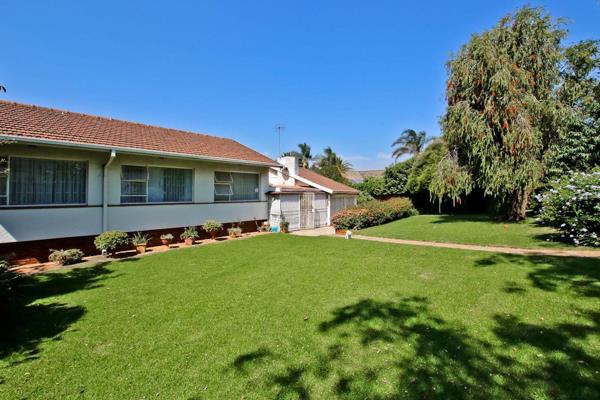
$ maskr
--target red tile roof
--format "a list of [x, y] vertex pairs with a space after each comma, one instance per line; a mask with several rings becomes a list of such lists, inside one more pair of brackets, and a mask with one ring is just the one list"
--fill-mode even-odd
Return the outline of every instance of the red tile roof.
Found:
[[326, 177], [319, 174], [311, 170], [304, 168], [299, 168], [299, 176], [312, 182], [316, 184], [332, 190], [334, 194], [358, 194], [358, 190], [344, 184], [338, 182]]
[[295, 185], [297, 186], [280, 186], [273, 190], [269, 191], [268, 193], [273, 195], [293, 193], [324, 193], [323, 191], [313, 187]]
[[65, 142], [119, 149], [130, 149], [171, 153], [178, 155], [206, 158], [213, 158], [273, 165], [278, 165], [275, 161], [233, 140], [185, 131], [159, 127], [96, 116], [4, 101], [0, 101], [0, 135], [26, 139], [40, 139], [59, 142]]

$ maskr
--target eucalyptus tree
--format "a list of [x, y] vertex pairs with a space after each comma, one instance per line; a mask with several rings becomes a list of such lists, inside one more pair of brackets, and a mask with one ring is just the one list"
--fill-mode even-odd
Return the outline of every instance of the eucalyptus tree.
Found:
[[[514, 14], [502, 18], [496, 26], [485, 32], [473, 36], [448, 63], [447, 97], [447, 110], [441, 121], [444, 136], [456, 165], [448, 163], [446, 170], [455, 170], [458, 165], [486, 194], [505, 200], [507, 217], [519, 220], [524, 218], [530, 196], [544, 175], [544, 157], [551, 144], [557, 137], [563, 113], [555, 89], [560, 79], [561, 41], [566, 32], [559, 21], [555, 20], [541, 8], [523, 7]], [[465, 180], [465, 175], [461, 175], [461, 185], [465, 188], [471, 187]]]

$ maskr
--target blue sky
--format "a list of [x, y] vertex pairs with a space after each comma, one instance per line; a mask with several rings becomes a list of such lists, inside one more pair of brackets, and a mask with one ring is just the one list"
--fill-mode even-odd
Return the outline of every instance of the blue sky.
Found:
[[[0, 82], [8, 88], [0, 97], [4, 99], [231, 137], [272, 157], [277, 155], [276, 123], [284, 123], [283, 150], [293, 149], [300, 142], [310, 143], [315, 154], [329, 145], [359, 169], [380, 168], [390, 163], [390, 144], [404, 128], [423, 129], [433, 135], [439, 134], [438, 120], [444, 110], [445, 61], [474, 33], [493, 26], [503, 15], [527, 3], [522, 1], [275, 1], [131, 2], [105, 1], [18, 1], [2, 2]], [[571, 20], [569, 41], [600, 37], [600, 2], [596, 0], [531, 1], [530, 5], [542, 5], [554, 15]]]

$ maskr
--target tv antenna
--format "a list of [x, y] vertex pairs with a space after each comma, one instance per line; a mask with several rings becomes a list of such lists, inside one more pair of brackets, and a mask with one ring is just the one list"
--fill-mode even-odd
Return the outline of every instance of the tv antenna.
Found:
[[278, 137], [278, 158], [281, 157], [281, 135], [284, 130], [285, 130], [285, 126], [282, 124], [277, 124], [275, 127]]

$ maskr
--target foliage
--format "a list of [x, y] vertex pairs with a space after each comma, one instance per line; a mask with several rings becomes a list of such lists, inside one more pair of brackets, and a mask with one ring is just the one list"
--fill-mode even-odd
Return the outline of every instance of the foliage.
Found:
[[590, 173], [576, 172], [564, 177], [558, 181], [552, 181], [550, 189], [542, 194], [538, 195], [538, 199], [541, 203], [539, 218], [544, 223], [554, 227], [561, 231], [561, 236], [577, 245], [600, 246], [600, 168]]
[[407, 129], [402, 132], [401, 136], [394, 141], [392, 145], [394, 149], [392, 155], [396, 160], [406, 154], [413, 156], [419, 154], [429, 140], [425, 131], [421, 131], [417, 132], [412, 129]]
[[[135, 246], [140, 246], [147, 245], [150, 239], [149, 235], [144, 234], [140, 232], [135, 232], [131, 239], [131, 243]], [[171, 237], [172, 239], [172, 234]]]
[[361, 229], [382, 224], [402, 218], [418, 214], [410, 199], [406, 198], [393, 198], [385, 201], [378, 201], [376, 200], [344, 209], [333, 215], [332, 220], [332, 224], [337, 229]]
[[165, 233], [167, 234], [162, 234], [160, 237], [161, 240], [165, 240], [172, 241], [174, 238], [172, 234], [170, 233]]
[[439, 205], [439, 212], [441, 213], [442, 200], [445, 196], [451, 199], [453, 207], [457, 202], [460, 204], [462, 195], [471, 193], [472, 187], [472, 181], [469, 172], [465, 167], [460, 165], [453, 154], [448, 153], [438, 164], [435, 172], [429, 184], [429, 190], [431, 198], [437, 198]]
[[121, 231], [115, 230], [110, 231], [106, 231], [95, 237], [94, 243], [97, 249], [101, 251], [106, 251], [112, 253], [117, 250], [121, 246], [125, 245], [130, 242], [127, 233]]
[[279, 226], [281, 231], [287, 231], [289, 228], [289, 221], [283, 220], [281, 222], [280, 220]]
[[515, 219], [524, 218], [530, 194], [538, 185], [543, 175], [545, 153], [559, 131], [560, 105], [553, 91], [559, 81], [560, 43], [566, 32], [548, 15], [540, 8], [523, 7], [516, 13], [503, 18], [494, 28], [481, 34], [473, 35], [468, 43], [448, 63], [447, 99], [448, 105], [446, 113], [442, 120], [442, 129], [450, 150], [457, 152], [459, 163], [469, 168], [477, 185], [488, 195], [507, 199], [510, 205], [507, 215]]
[[189, 226], [184, 229], [184, 231], [180, 234], [180, 238], [183, 240], [190, 239], [195, 239], [199, 237], [198, 233], [195, 226]]
[[49, 261], [58, 263], [61, 265], [69, 265], [81, 262], [84, 256], [84, 254], [81, 250], [76, 248], [64, 250], [51, 250], [51, 254], [49, 256]]
[[352, 185], [361, 192], [367, 193], [372, 197], [386, 196], [387, 193], [386, 188], [386, 183], [384, 177], [366, 177], [362, 182]]
[[238, 236], [242, 233], [242, 229], [239, 227], [231, 227], [227, 229], [229, 236]]
[[398, 196], [406, 193], [406, 184], [413, 165], [413, 159], [408, 159], [408, 160], [390, 165], [386, 168], [384, 173], [385, 189], [385, 195]]
[[565, 129], [561, 130], [559, 140], [551, 146], [547, 159], [549, 180], [559, 178], [570, 171], [589, 171], [594, 167], [600, 165], [600, 51], [598, 41], [587, 40], [575, 44], [565, 49], [565, 59], [561, 73], [562, 83], [558, 91], [558, 96], [568, 113], [564, 120]]
[[284, 153], [283, 156], [292, 156], [300, 158], [300, 165], [304, 168], [309, 168], [310, 162], [313, 158], [311, 151], [311, 146], [306, 143], [298, 144], [299, 151], [289, 151]]
[[427, 192], [432, 179], [437, 171], [437, 167], [439, 163], [445, 156], [448, 150], [445, 142], [441, 139], [436, 139], [421, 153], [415, 157], [410, 170], [405, 187], [406, 193], [415, 194], [422, 192]]
[[212, 232], [216, 232], [222, 230], [223, 226], [222, 223], [219, 222], [215, 220], [206, 220], [202, 226], [203, 230], [209, 233]]
[[347, 161], [344, 160], [333, 151], [331, 147], [324, 148], [323, 154], [315, 157], [316, 160], [312, 167], [316, 172], [322, 175], [341, 183], [348, 184], [348, 180], [343, 175], [351, 168], [351, 164]]
[[370, 201], [375, 200], [373, 196], [371, 196], [368, 192], [360, 190], [358, 195], [357, 198], [357, 202], [358, 204], [362, 204]]
[[0, 258], [0, 318], [4, 319], [3, 317], [8, 314], [12, 306], [16, 300], [16, 296], [15, 291], [19, 283], [20, 277], [18, 273], [11, 269], [11, 265], [5, 258]]

